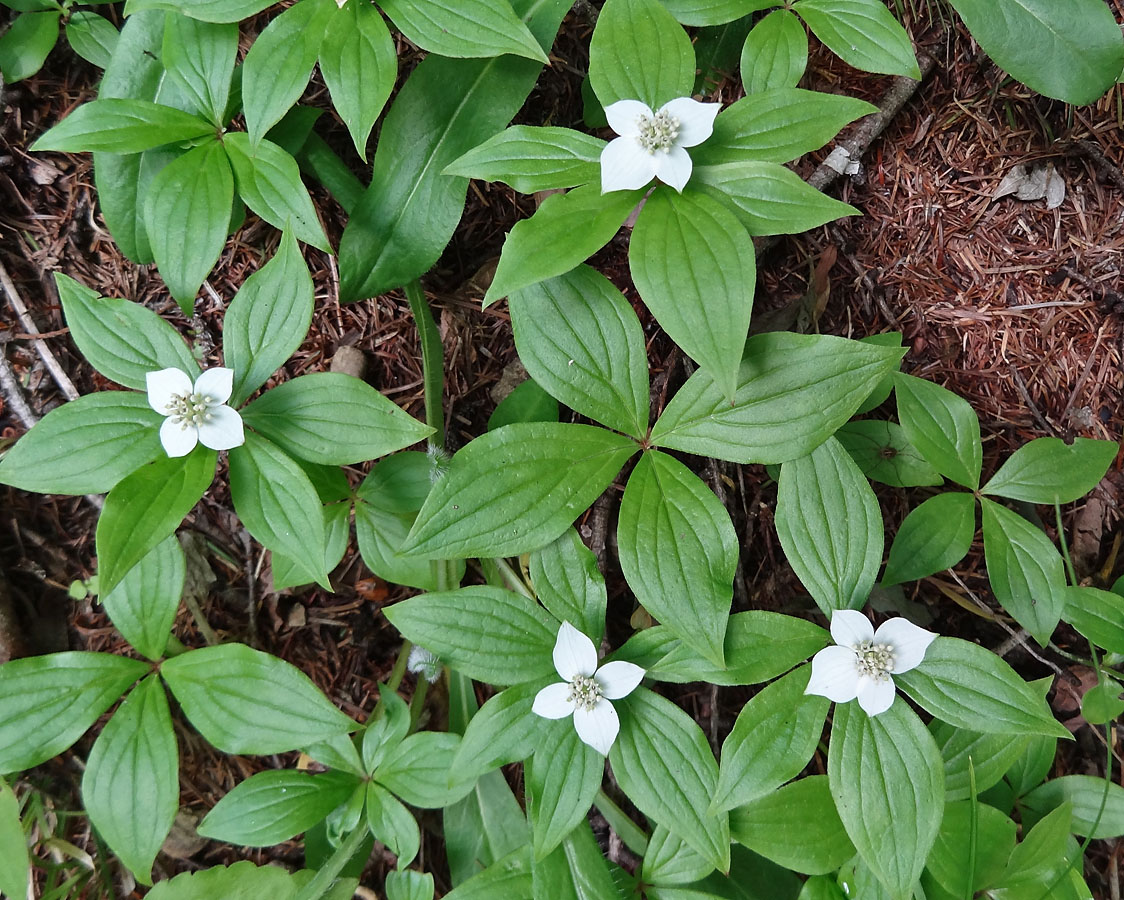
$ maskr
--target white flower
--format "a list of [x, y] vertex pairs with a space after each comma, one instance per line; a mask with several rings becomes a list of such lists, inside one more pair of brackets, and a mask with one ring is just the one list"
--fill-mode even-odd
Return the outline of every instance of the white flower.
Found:
[[191, 452], [198, 442], [213, 450], [231, 449], [244, 443], [243, 423], [238, 412], [225, 404], [231, 395], [233, 386], [233, 371], [222, 366], [205, 370], [193, 383], [188, 375], [178, 368], [168, 368], [146, 374], [147, 398], [150, 406], [166, 418], [159, 431], [161, 442], [169, 457], [182, 457]]
[[721, 108], [720, 104], [698, 102], [687, 96], [668, 101], [656, 112], [639, 100], [620, 100], [604, 108], [608, 124], [619, 136], [605, 147], [600, 156], [602, 193], [642, 188], [655, 177], [679, 191], [685, 186], [692, 172], [692, 160], [684, 148], [698, 145], [712, 135], [714, 120]]
[[623, 698], [633, 691], [645, 675], [645, 670], [630, 662], [614, 661], [597, 668], [597, 654], [591, 639], [567, 622], [562, 622], [553, 652], [554, 665], [563, 682], [548, 685], [537, 693], [532, 708], [534, 714], [551, 719], [561, 719], [572, 714], [576, 731], [582, 741], [600, 753], [607, 755], [619, 731], [618, 715], [610, 701]]
[[414, 645], [410, 650], [407, 661], [407, 670], [413, 674], [421, 676], [431, 683], [435, 682], [441, 673], [442, 663], [436, 655], [427, 649], [419, 645]]
[[821, 695], [839, 704], [857, 698], [861, 708], [871, 717], [884, 712], [892, 705], [895, 695], [895, 684], [890, 676], [911, 670], [920, 664], [930, 643], [938, 636], [900, 617], [888, 620], [875, 631], [866, 616], [857, 611], [844, 609], [833, 611], [830, 624], [831, 636], [837, 644], [820, 650], [812, 659], [812, 673], [805, 694]]

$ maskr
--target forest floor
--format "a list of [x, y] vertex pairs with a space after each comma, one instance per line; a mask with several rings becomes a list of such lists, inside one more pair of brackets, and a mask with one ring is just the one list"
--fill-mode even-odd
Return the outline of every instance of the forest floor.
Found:
[[[981, 417], [985, 477], [1020, 444], [1039, 436], [1123, 438], [1124, 84], [1090, 107], [1074, 108], [1036, 96], [991, 65], [960, 25], [926, 14], [905, 21], [922, 55], [933, 59], [926, 77], [863, 155], [861, 175], [841, 178], [830, 191], [864, 214], [761, 247], [755, 314], [761, 321], [852, 337], [900, 330], [909, 349], [903, 368], [966, 396]], [[31, 141], [94, 93], [98, 72], [60, 43], [39, 75], [4, 89], [0, 102], [0, 262], [11, 281], [0, 290], [0, 351], [19, 386], [0, 395], [0, 447], [27, 430], [15, 406], [21, 398], [36, 417], [77, 394], [110, 388], [77, 353], [65, 330], [52, 275], [62, 271], [103, 294], [142, 301], [208, 349], [220, 344], [223, 307], [277, 245], [278, 233], [252, 216], [227, 246], [188, 322], [168, 295], [154, 266], [139, 267], [122, 258], [100, 219], [89, 155], [29, 154]], [[184, 527], [196, 537], [194, 588], [210, 627], [223, 639], [246, 641], [299, 665], [350, 715], [364, 719], [395, 660], [400, 640], [379, 609], [408, 593], [371, 575], [352, 546], [331, 579], [337, 590], [272, 591], [268, 556], [237, 523], [221, 476]], [[68, 597], [69, 584], [93, 575], [96, 508], [87, 498], [41, 496], [0, 488], [0, 659], [70, 648], [124, 652], [126, 647], [94, 600]], [[472, 183], [462, 225], [436, 268], [423, 281], [444, 337], [450, 450], [483, 433], [514, 346], [504, 304], [481, 310], [482, 283], [511, 225], [534, 210], [534, 200], [504, 186]], [[1050, 702], [1078, 739], [1061, 751], [1053, 774], [1103, 773], [1105, 736], [1079, 718], [1079, 696], [1090, 683], [1088, 670], [1053, 648], [1043, 651], [1019, 639], [988, 593], [981, 542], [955, 570], [875, 599], [919, 622], [996, 649], [1025, 677], [1055, 676]], [[317, 309], [308, 338], [277, 379], [326, 368], [343, 347], [362, 350], [369, 381], [414, 415], [422, 417], [420, 354], [408, 305], [400, 292], [341, 306], [334, 259], [305, 247], [317, 292]], [[763, 467], [711, 463], [701, 473], [728, 506], [743, 543], [733, 609], [766, 608], [811, 614], [813, 606], [783, 558], [771, 521], [777, 490]], [[1116, 466], [1090, 497], [1062, 510], [1066, 533], [1083, 578], [1105, 587], [1119, 575], [1121, 473]], [[573, 12], [565, 21], [548, 68], [516, 121], [582, 127], [580, 85], [591, 23]], [[198, 817], [252, 771], [293, 763], [291, 758], [240, 758], [219, 754], [180, 719], [181, 804]], [[60, 815], [56, 834], [97, 857], [98, 849], [85, 818], [62, 815], [78, 807], [77, 784], [96, 729], [63, 756], [26, 776]], [[877, 104], [900, 87], [893, 79], [856, 72], [815, 45], [801, 87], [862, 97]], [[246, 851], [192, 840], [188, 831], [156, 861], [164, 874], [243, 858], [301, 864], [301, 844]], [[718, 746], [751, 691], [687, 687], [676, 698]], [[579, 522], [604, 564], [610, 587], [610, 642], [627, 634], [635, 606], [615, 563], [611, 515], [607, 529]], [[649, 341], [655, 411], [686, 376], [687, 363], [636, 301]], [[1014, 166], [1045, 166], [1066, 185], [1061, 205], [993, 194]], [[1118, 900], [1122, 843], [1094, 842], [1086, 874], [1096, 896]], [[623, 232], [592, 262], [633, 299]], [[889, 533], [925, 494], [879, 488]], [[343, 212], [323, 189], [309, 184], [333, 245], [346, 222]], [[422, 864], [448, 889], [436, 818], [423, 843]], [[740, 94], [737, 78], [719, 75], [708, 99], [730, 103]], [[182, 610], [175, 632], [190, 647], [205, 640], [190, 614]], [[1063, 625], [1055, 637], [1060, 650], [1083, 655], [1078, 638]], [[303, 102], [327, 106], [323, 84], [316, 76]], [[797, 162], [796, 171], [808, 177], [827, 151]], [[16, 294], [26, 306], [39, 339], [13, 309]], [[388, 860], [375, 855], [370, 873], [375, 884]], [[428, 707], [439, 722], [442, 697], [435, 693]], [[347, 150], [345, 133], [337, 121], [334, 145]], [[118, 880], [117, 896], [140, 896]]]

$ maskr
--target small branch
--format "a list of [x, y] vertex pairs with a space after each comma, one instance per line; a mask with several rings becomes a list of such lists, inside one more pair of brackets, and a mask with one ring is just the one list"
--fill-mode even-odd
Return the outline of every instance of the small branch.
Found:
[[29, 431], [37, 423], [38, 419], [26, 403], [14, 373], [5, 355], [0, 353], [0, 390], [6, 403]]
[[65, 397], [69, 400], [77, 399], [79, 394], [72, 381], [62, 368], [46, 343], [39, 336], [39, 330], [31, 318], [28, 310], [4, 266], [0, 262], [0, 283], [9, 303], [27, 334], [36, 336], [32, 342], [44, 365]]

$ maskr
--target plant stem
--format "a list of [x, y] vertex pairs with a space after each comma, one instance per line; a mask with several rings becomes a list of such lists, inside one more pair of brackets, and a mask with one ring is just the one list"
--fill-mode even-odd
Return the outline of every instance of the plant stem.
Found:
[[648, 837], [602, 789], [598, 789], [594, 799], [594, 804], [627, 847], [639, 856], [643, 857], [648, 847]]
[[314, 877], [297, 896], [294, 900], [318, 900], [328, 891], [335, 881], [339, 873], [359, 849], [366, 837], [367, 831], [365, 827], [359, 827], [348, 836], [335, 851], [324, 866], [319, 869]]
[[493, 562], [497, 567], [510, 588], [531, 600], [537, 599], [523, 580], [513, 569], [505, 559], [499, 558], [493, 558]]
[[426, 424], [435, 429], [434, 434], [429, 441], [439, 448], [444, 448], [445, 436], [443, 405], [444, 378], [443, 373], [443, 347], [437, 325], [418, 279], [405, 284], [405, 291], [418, 331], [422, 354], [425, 413]]
[[410, 641], [404, 640], [393, 669], [387, 683], [388, 688], [392, 691], [397, 691], [404, 677], [410, 652], [413, 646]]

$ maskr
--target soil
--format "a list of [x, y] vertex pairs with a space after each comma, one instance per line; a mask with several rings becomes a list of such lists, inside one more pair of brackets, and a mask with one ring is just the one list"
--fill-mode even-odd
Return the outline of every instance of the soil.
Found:
[[[853, 337], [900, 330], [910, 350], [903, 367], [969, 398], [982, 420], [985, 477], [1022, 442], [1043, 436], [1121, 439], [1124, 206], [1124, 89], [1119, 85], [1093, 106], [1076, 108], [1042, 98], [1004, 76], [937, 4], [903, 11], [909, 32], [934, 64], [924, 81], [862, 156], [862, 173], [838, 180], [831, 192], [864, 214], [761, 247], [755, 313], [785, 316], [801, 305], [813, 330]], [[208, 349], [221, 345], [222, 311], [240, 285], [277, 247], [277, 232], [250, 214], [210, 276], [190, 321], [181, 315], [153, 266], [137, 267], [120, 256], [99, 215], [89, 155], [30, 154], [29, 143], [78, 104], [93, 98], [98, 73], [62, 43], [39, 75], [4, 89], [0, 102], [0, 262], [12, 281], [0, 305], [0, 351], [17, 383], [0, 391], [0, 447], [69, 396], [112, 388], [77, 354], [63, 322], [51, 275], [60, 271], [103, 293], [142, 301]], [[197, 547], [201, 612], [221, 640], [242, 640], [289, 660], [311, 676], [346, 713], [364, 720], [397, 655], [399, 639], [379, 609], [410, 593], [371, 576], [352, 545], [332, 580], [337, 590], [272, 591], [268, 557], [234, 519], [221, 475], [184, 526]], [[63, 649], [129, 652], [94, 599], [71, 600], [67, 587], [94, 574], [95, 498], [39, 496], [4, 488], [0, 513], [0, 660]], [[504, 186], [473, 183], [461, 227], [424, 285], [440, 321], [447, 371], [445, 403], [451, 450], [483, 432], [495, 401], [492, 390], [515, 354], [504, 304], [481, 310], [482, 284], [510, 226], [534, 210], [534, 200]], [[987, 589], [980, 541], [953, 571], [882, 599], [922, 622], [997, 650], [1026, 677], [1054, 676], [1053, 705], [1078, 740], [1062, 749], [1053, 774], [1104, 772], [1105, 737], [1079, 719], [1079, 695], [1089, 684], [1080, 640], [1063, 625], [1053, 648], [1037, 650], [1002, 616]], [[317, 310], [306, 342], [275, 380], [325, 369], [348, 347], [363, 351], [369, 381], [418, 418], [423, 416], [420, 355], [409, 307], [400, 292], [341, 306], [334, 260], [315, 249], [304, 248], [317, 290]], [[771, 524], [776, 490], [764, 468], [711, 462], [699, 471], [727, 505], [744, 542], [733, 608], [769, 608], [810, 615], [813, 607], [785, 561]], [[54, 834], [94, 857], [101, 874], [75, 896], [142, 896], [99, 845], [78, 808], [77, 786], [96, 728], [68, 752], [24, 777], [41, 791]], [[1063, 524], [1086, 582], [1106, 587], [1119, 575], [1121, 473], [1117, 464], [1090, 497], [1063, 509]], [[581, 126], [580, 85], [590, 27], [586, 3], [565, 20], [548, 67], [517, 122]], [[198, 817], [254, 770], [294, 764], [295, 756], [238, 759], [213, 751], [180, 717], [181, 805]], [[624, 232], [592, 261], [635, 302], [648, 335], [657, 412], [691, 366], [647, 317], [629, 280]], [[610, 584], [610, 642], [623, 640], [636, 609], [613, 559], [613, 510], [626, 472], [578, 526], [599, 552]], [[253, 851], [187, 840], [157, 861], [157, 877], [243, 858], [300, 865], [300, 843]], [[882, 101], [896, 81], [857, 72], [815, 45], [802, 87]], [[706, 688], [675, 696], [718, 746], [751, 690]], [[993, 196], [1004, 175], [1018, 165], [1050, 165], [1067, 187], [1062, 205]], [[1085, 872], [1096, 897], [1119, 899], [1120, 841], [1093, 842]], [[890, 534], [925, 492], [879, 489]], [[448, 889], [437, 819], [427, 820], [421, 862]], [[40, 860], [36, 877], [81, 869], [41, 831]], [[323, 189], [309, 185], [334, 245], [346, 216]], [[188, 647], [205, 643], [196, 619], [182, 609], [175, 632]], [[737, 79], [718, 73], [710, 99], [732, 102], [740, 94]], [[377, 886], [393, 857], [375, 852], [363, 883]], [[341, 124], [328, 138], [361, 171]], [[794, 165], [807, 178], [826, 155], [826, 149]], [[304, 101], [327, 105], [317, 76]], [[15, 293], [30, 311], [26, 321], [15, 313]], [[428, 702], [435, 719], [442, 717], [438, 696]], [[1124, 0], [1112, 0], [1118, 19], [1124, 20]]]

